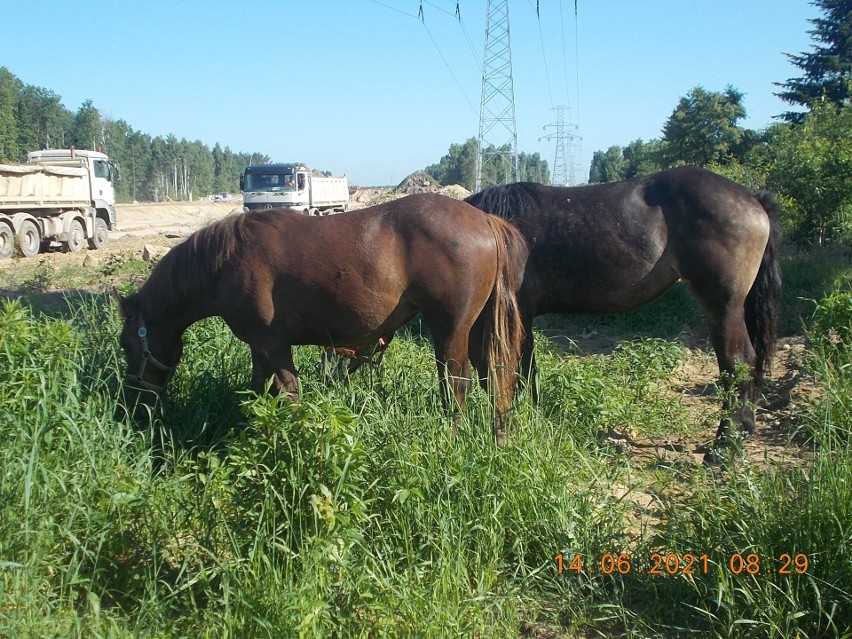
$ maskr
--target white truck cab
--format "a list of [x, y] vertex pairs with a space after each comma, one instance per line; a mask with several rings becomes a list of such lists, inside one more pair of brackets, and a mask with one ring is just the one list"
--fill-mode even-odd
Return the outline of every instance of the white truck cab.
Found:
[[291, 164], [260, 164], [247, 166], [240, 178], [240, 187], [243, 194], [244, 206], [249, 210], [277, 208], [286, 208], [314, 215], [321, 215], [345, 211], [348, 206], [349, 196], [348, 180], [346, 176], [338, 177], [329, 177], [318, 175], [302, 163]]

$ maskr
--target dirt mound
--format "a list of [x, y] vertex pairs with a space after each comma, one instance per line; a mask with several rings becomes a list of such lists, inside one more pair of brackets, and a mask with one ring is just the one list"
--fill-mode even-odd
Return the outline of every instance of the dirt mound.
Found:
[[349, 205], [349, 210], [353, 210], [372, 206], [396, 199], [400, 198], [404, 194], [397, 194], [394, 190], [386, 188], [368, 188], [364, 189], [357, 189], [355, 193], [350, 196]]
[[430, 192], [437, 192], [442, 186], [430, 176], [423, 172], [418, 171], [410, 175], [395, 188], [395, 192], [405, 195]]
[[462, 186], [457, 184], [443, 186], [426, 173], [418, 171], [410, 175], [396, 187], [392, 189], [371, 188], [367, 189], [357, 189], [350, 199], [350, 209], [362, 208], [379, 204], [409, 195], [423, 193], [436, 193], [452, 198], [462, 200], [472, 193]]
[[471, 191], [469, 191], [464, 187], [457, 184], [449, 185], [440, 188], [437, 192], [442, 195], [456, 199], [462, 200], [471, 195]]
[[433, 178], [424, 172], [419, 171], [413, 173], [400, 183], [394, 190], [397, 194], [408, 195], [418, 193], [436, 193], [457, 199], [464, 199], [472, 193], [462, 186], [457, 184], [443, 186]]

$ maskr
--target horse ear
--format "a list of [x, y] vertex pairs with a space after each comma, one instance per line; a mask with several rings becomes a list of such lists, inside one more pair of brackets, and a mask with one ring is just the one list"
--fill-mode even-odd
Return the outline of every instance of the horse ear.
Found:
[[128, 298], [123, 297], [113, 285], [111, 288], [111, 293], [115, 301], [121, 315], [122, 319], [124, 319], [133, 314]]

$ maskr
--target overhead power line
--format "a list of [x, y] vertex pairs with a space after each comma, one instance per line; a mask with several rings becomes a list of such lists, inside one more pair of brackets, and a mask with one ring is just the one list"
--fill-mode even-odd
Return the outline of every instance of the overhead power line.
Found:
[[555, 106], [556, 114], [556, 123], [545, 125], [544, 129], [555, 128], [554, 132], [538, 138], [556, 141], [556, 148], [553, 169], [551, 175], [551, 184], [561, 186], [573, 185], [577, 183], [574, 168], [574, 156], [573, 152], [575, 143], [581, 139], [576, 132], [577, 126], [570, 124], [566, 124], [564, 114], [567, 109], [564, 105]]
[[483, 67], [475, 190], [479, 191], [484, 186], [517, 182], [519, 178], [519, 167], [517, 149], [517, 132], [511, 58], [508, 0], [488, 0], [486, 14], [485, 48]]

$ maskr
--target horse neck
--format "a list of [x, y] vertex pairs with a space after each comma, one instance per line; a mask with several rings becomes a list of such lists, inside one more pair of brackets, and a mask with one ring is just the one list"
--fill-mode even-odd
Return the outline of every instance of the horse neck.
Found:
[[194, 323], [215, 314], [211, 302], [215, 294], [214, 285], [209, 279], [197, 277], [177, 277], [174, 270], [169, 274], [153, 274], [139, 292], [139, 309], [143, 319], [150, 326], [157, 326], [162, 334], [176, 340]]

